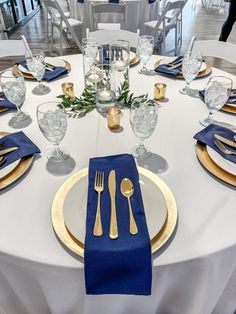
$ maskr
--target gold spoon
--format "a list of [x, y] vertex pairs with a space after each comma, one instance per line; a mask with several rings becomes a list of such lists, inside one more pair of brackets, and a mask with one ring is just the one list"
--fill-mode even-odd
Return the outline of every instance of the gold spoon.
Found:
[[120, 189], [123, 196], [127, 197], [128, 201], [130, 218], [130, 233], [134, 235], [138, 233], [138, 229], [135, 221], [134, 218], [130, 201], [130, 197], [132, 196], [134, 192], [134, 188], [133, 184], [131, 180], [127, 178], [123, 178], [121, 182]]
[[0, 156], [0, 166], [6, 161], [6, 157], [4, 156]]

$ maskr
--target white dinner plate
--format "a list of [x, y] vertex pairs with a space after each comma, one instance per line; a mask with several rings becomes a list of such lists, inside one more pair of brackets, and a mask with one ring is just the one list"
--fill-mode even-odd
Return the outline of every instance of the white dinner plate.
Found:
[[[66, 196], [63, 209], [64, 219], [65, 224], [73, 236], [79, 240], [79, 241], [84, 242], [85, 237], [86, 215], [87, 198], [88, 184], [88, 177], [87, 175], [73, 185]], [[167, 216], [167, 210], [168, 210], [166, 201], [162, 192], [156, 184], [150, 179], [144, 175], [140, 175], [140, 184], [144, 205], [146, 217], [150, 238], [153, 238], [160, 231], [164, 224], [166, 220]]]
[[224, 158], [213, 149], [211, 147], [207, 146], [207, 151], [211, 159], [220, 167], [229, 173], [236, 175], [236, 164]]

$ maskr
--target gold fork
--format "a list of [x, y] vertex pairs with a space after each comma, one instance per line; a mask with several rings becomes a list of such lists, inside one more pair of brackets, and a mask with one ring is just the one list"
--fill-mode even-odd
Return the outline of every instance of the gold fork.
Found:
[[223, 142], [221, 142], [217, 139], [216, 138], [214, 142], [218, 148], [224, 153], [227, 155], [236, 155], [236, 152], [230, 150], [225, 147], [222, 143]]
[[94, 236], [101, 236], [103, 233], [101, 218], [100, 203], [100, 194], [103, 192], [104, 188], [104, 172], [98, 171], [96, 171], [94, 182], [94, 189], [98, 194], [97, 205], [97, 209], [95, 221], [93, 232]]

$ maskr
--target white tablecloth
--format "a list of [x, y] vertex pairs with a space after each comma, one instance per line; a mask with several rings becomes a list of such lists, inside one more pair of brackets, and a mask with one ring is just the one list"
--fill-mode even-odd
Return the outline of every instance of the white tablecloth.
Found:
[[[232, 314], [236, 307], [236, 234], [235, 230], [236, 214], [235, 206], [236, 200], [235, 188], [222, 183], [209, 174], [196, 159], [193, 135], [201, 129], [199, 119], [207, 115], [207, 109], [202, 101], [182, 95], [177, 91], [184, 85], [184, 81], [170, 79], [158, 76], [150, 77], [143, 76], [137, 73], [138, 67], [130, 69], [131, 89], [139, 94], [148, 92], [152, 97], [154, 82], [163, 81], [167, 83], [167, 97], [169, 101], [163, 104], [160, 110], [158, 124], [154, 133], [146, 142], [152, 149], [154, 156], [146, 165], [163, 179], [171, 189], [177, 202], [179, 217], [175, 236], [164, 248], [153, 257], [153, 274], [152, 295], [148, 297], [111, 295], [95, 296], [87, 296], [85, 292], [83, 268], [83, 261], [63, 246], [54, 233], [50, 217], [51, 205], [56, 192], [61, 185], [72, 174], [60, 175], [52, 174], [52, 169], [47, 165], [46, 151], [51, 146], [43, 136], [37, 126], [36, 107], [39, 103], [55, 99], [61, 91], [61, 82], [74, 81], [76, 94], [83, 90], [82, 65], [82, 55], [62, 57], [71, 63], [72, 69], [68, 77], [50, 83], [51, 93], [44, 96], [35, 96], [30, 92], [37, 82], [27, 82], [27, 96], [23, 109], [29, 112], [34, 122], [23, 130], [40, 148], [42, 152], [40, 158], [36, 158], [30, 171], [16, 183], [0, 192], [0, 313], [15, 314], [102, 314], [106, 313], [119, 314], [211, 314]], [[130, 128], [127, 109], [122, 118], [123, 133], [112, 133], [107, 129], [105, 120], [95, 110], [81, 119], [68, 119], [68, 129], [62, 144], [70, 153], [75, 163], [72, 173], [87, 166], [90, 157], [128, 152], [137, 141]], [[1, 114], [1, 131], [14, 131], [8, 124], [11, 113]], [[215, 118], [234, 124], [236, 117], [219, 112]], [[206, 85], [207, 77], [193, 82], [193, 87], [201, 89]], [[213, 74], [226, 74], [219, 70], [213, 69]], [[154, 56], [149, 64], [153, 64], [155, 59], [161, 57]]]
[[[136, 32], [138, 28], [142, 33], [143, 24], [147, 21], [156, 19], [159, 7], [159, 0], [157, 0], [153, 3], [149, 4], [148, 0], [127, 0], [123, 2], [126, 3], [126, 12], [125, 29], [131, 31]], [[83, 21], [83, 27], [82, 25], [83, 31], [82, 33], [84, 37], [86, 28], [92, 29], [93, 25], [91, 7], [91, 3], [102, 2], [107, 2], [103, 0], [94, 0], [96, 1], [87, 0], [83, 3], [80, 3], [76, 0], [70, 0], [70, 7], [71, 17]]]

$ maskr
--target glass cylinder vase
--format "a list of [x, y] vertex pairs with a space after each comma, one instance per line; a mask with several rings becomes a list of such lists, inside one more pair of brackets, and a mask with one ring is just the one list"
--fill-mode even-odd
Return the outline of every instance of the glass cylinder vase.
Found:
[[129, 89], [129, 72], [130, 50], [130, 45], [128, 41], [122, 40], [117, 40], [112, 42], [109, 46], [109, 55], [111, 71], [111, 85], [113, 90], [115, 90], [116, 95], [117, 99], [120, 95], [121, 91], [123, 91]]

